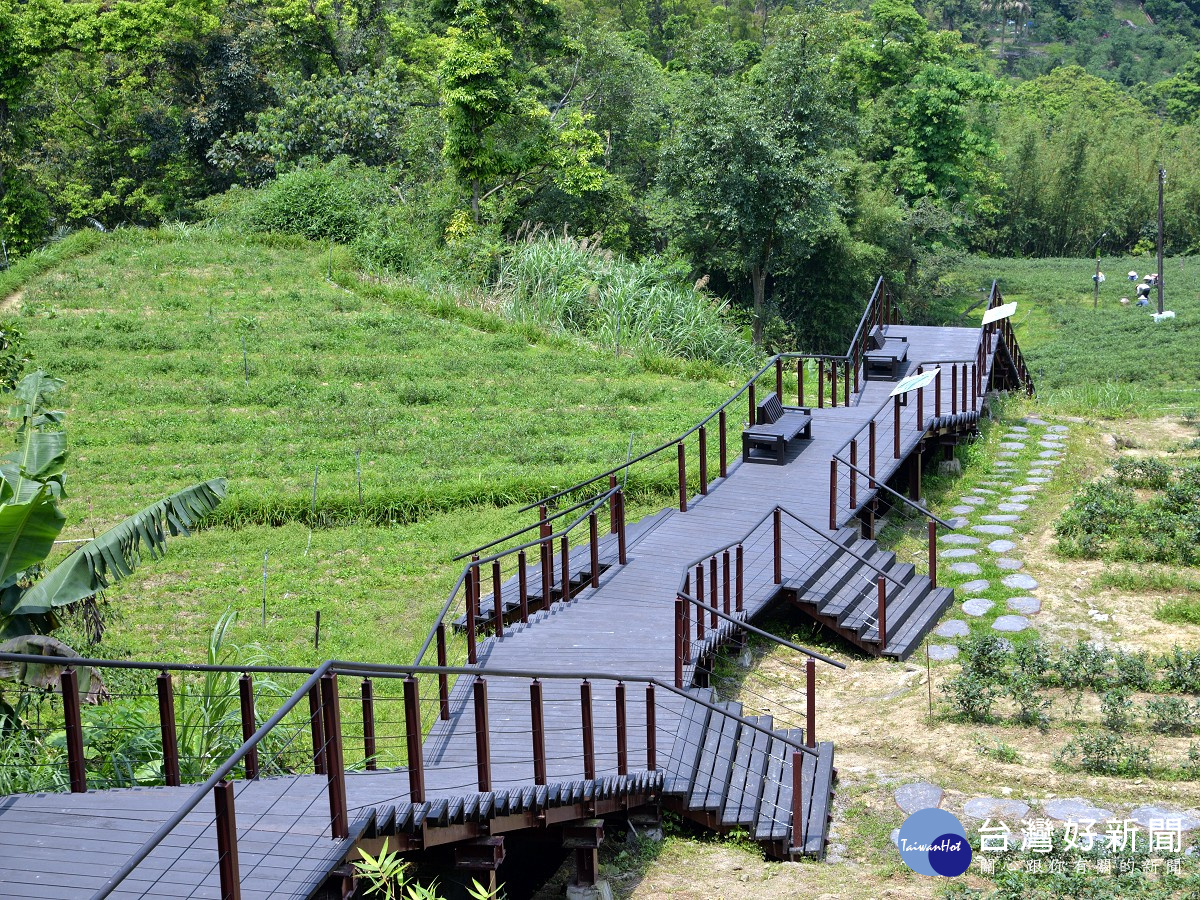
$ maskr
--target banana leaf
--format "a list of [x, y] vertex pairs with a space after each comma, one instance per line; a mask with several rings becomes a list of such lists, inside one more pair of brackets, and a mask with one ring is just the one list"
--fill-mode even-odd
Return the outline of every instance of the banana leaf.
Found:
[[45, 409], [45, 399], [65, 387], [65, 381], [50, 376], [40, 369], [22, 378], [13, 391], [16, 401], [10, 407], [9, 416], [21, 422], [18, 428], [18, 438], [22, 438], [30, 427], [37, 429], [47, 425], [60, 425], [63, 420], [64, 412]]
[[62, 496], [63, 477], [67, 455], [66, 444], [66, 433], [62, 431], [27, 431], [24, 435], [22, 448], [0, 459], [0, 473], [6, 482], [16, 487], [20, 478], [54, 485], [52, 490], [57, 498]]
[[[8, 498], [0, 504], [0, 586], [6, 587], [14, 583], [21, 573], [44, 560], [52, 550], [54, 541], [65, 525], [65, 516], [58, 510], [53, 493], [49, 486], [20, 478], [17, 489], [17, 496]], [[30, 485], [36, 485], [36, 489], [24, 490]]]
[[215, 508], [226, 493], [226, 479], [219, 478], [197, 484], [161, 500], [135, 514], [82, 546], [26, 591], [12, 611], [17, 614], [42, 614], [83, 600], [117, 580], [130, 575], [140, 562], [143, 552], [156, 559], [165, 552], [167, 536], [189, 535], [191, 526], [201, 517]]
[[[73, 658], [79, 655], [73, 648], [58, 639], [43, 635], [26, 635], [0, 643], [0, 652], [46, 657], [47, 663], [21, 663], [0, 661], [0, 680], [11, 681], [44, 690], [61, 690], [61, 674], [67, 668], [64, 664], [53, 662], [54, 658]], [[82, 702], [94, 704], [104, 702], [109, 696], [98, 670], [92, 666], [78, 669], [79, 696]]]

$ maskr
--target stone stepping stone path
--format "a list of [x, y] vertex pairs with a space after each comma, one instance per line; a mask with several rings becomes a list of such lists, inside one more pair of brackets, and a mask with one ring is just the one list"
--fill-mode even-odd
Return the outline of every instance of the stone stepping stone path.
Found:
[[910, 815], [918, 810], [939, 807], [945, 794], [939, 786], [924, 782], [902, 785], [894, 791], [894, 797], [897, 804], [903, 812]]
[[951, 645], [929, 645], [928, 650], [929, 656], [932, 661], [947, 661], [955, 659], [959, 654], [959, 647]]
[[949, 566], [952, 572], [962, 575], [979, 575], [982, 571], [981, 567], [977, 563], [971, 562], [956, 562]]
[[1010, 460], [1016, 458], [1020, 455], [1017, 451], [1008, 450], [1004, 450], [997, 453], [997, 457], [1001, 460]]
[[1028, 616], [1039, 613], [1041, 609], [1041, 602], [1036, 598], [1029, 596], [1011, 597], [1006, 601], [1008, 608], [1019, 614]]
[[1017, 546], [1014, 541], [1000, 539], [991, 542], [987, 546], [988, 550], [999, 553], [1011, 551]]
[[997, 617], [992, 626], [995, 631], [1014, 633], [1026, 630], [1031, 624], [1029, 619], [1023, 615], [1008, 614]]
[[970, 505], [971, 507], [975, 507], [984, 505], [988, 502], [985, 498], [977, 496], [964, 496], [960, 498], [962, 503]]
[[1057, 821], [1065, 822], [1070, 821], [1078, 822], [1091, 821], [1095, 823], [1101, 823], [1114, 817], [1113, 811], [1094, 806], [1090, 801], [1081, 798], [1065, 798], [1046, 801], [1043, 805], [1043, 810], [1046, 816]]
[[[1024, 426], [1020, 425], [1013, 425], [1009, 427], [1009, 432], [1020, 433], [1024, 434], [1028, 432], [1028, 428]], [[1035, 424], [1044, 424], [1039, 422]], [[1029, 421], [1027, 418], [1025, 421]]]
[[934, 630], [934, 634], [941, 637], [950, 638], [967, 636], [970, 630], [967, 622], [957, 619], [949, 619]]
[[999, 445], [1003, 450], [1010, 451], [1019, 451], [1025, 449], [1025, 444], [1017, 442], [1003, 442]]
[[1017, 502], [1003, 502], [998, 505], [998, 509], [1004, 512], [1022, 512], [1028, 510], [1028, 504]]
[[1000, 469], [1009, 469], [1014, 468], [1014, 464], [1004, 459], [1000, 459], [993, 464], [995, 468]]
[[967, 515], [974, 512], [976, 508], [973, 506], [958, 505], [951, 507], [950, 511], [956, 515]]
[[1059, 450], [1064, 449], [1065, 445], [1061, 440], [1053, 439], [1042, 439], [1044, 440], [1039, 440], [1038, 445], [1044, 448], [1055, 449]]
[[970, 557], [977, 554], [976, 549], [966, 548], [952, 548], [954, 549], [944, 550], [939, 553], [940, 558], [947, 559], [952, 559]]
[[1029, 482], [1024, 484], [1018, 485], [1011, 489], [1013, 493], [1017, 493], [1022, 492], [1032, 494], [1036, 493], [1042, 489], [1040, 484], [1032, 482]]
[[1043, 459], [1052, 459], [1060, 455], [1062, 451], [1055, 449], [1047, 449], [1040, 452], [1038, 456]]
[[1014, 530], [1011, 526], [996, 524], [973, 525], [971, 530], [982, 534], [997, 535], [1007, 535], [1012, 534]]
[[993, 601], [981, 598], [974, 598], [964, 601], [962, 606], [963, 612], [974, 617], [980, 617], [987, 614], [994, 606]]
[[[1057, 424], [1047, 426], [1047, 430], [1056, 433], [1065, 433], [1069, 431], [1069, 426], [1065, 425]], [[1014, 428], [1009, 430], [1015, 430]]]
[[1029, 475], [1035, 476], [1052, 475], [1053, 470], [1049, 468], [1039, 467], [1029, 469]]
[[1010, 502], [1026, 503], [1034, 499], [1032, 495], [1028, 494], [1014, 494], [1009, 497]]
[[1009, 574], [1002, 579], [1002, 584], [1007, 587], [1019, 590], [1031, 591], [1038, 587], [1038, 582], [1032, 576], [1022, 573]]
[[961, 515], [947, 520], [947, 524], [952, 528], [959, 529], [969, 524], [969, 520]]
[[996, 491], [983, 488], [976, 488], [976, 494], [996, 495], [999, 493]]
[[1038, 485], [1049, 482], [1051, 478], [1044, 476], [1030, 476], [1027, 480], [1032, 484]]
[[1195, 830], [1200, 827], [1200, 817], [1192, 812], [1164, 807], [1148, 805], [1139, 807], [1129, 813], [1128, 817], [1149, 830], [1151, 820], [1179, 819], [1179, 831], [1184, 832]]
[[1006, 571], [1017, 571], [1023, 568], [1023, 562], [1017, 559], [1001, 557], [996, 560], [997, 567]]
[[979, 579], [964, 583], [958, 589], [968, 594], [977, 593], [981, 593], [989, 589], [991, 583], [984, 579]]
[[1015, 822], [1027, 817], [1030, 810], [1028, 805], [1018, 800], [993, 798], [989, 797], [977, 797], [968, 800], [964, 803], [963, 810], [965, 816], [980, 820], [995, 819]]
[[1020, 521], [1020, 516], [1015, 514], [993, 514], [981, 516], [984, 522], [998, 522], [1003, 523]]
[[962, 534], [947, 534], [939, 536], [939, 541], [949, 544], [968, 545], [972, 545], [981, 543], [981, 539], [973, 536]]

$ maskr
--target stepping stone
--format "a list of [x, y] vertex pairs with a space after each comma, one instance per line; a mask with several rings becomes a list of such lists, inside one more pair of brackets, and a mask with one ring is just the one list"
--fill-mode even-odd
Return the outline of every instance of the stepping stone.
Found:
[[951, 512], [957, 515], [966, 515], [975, 511], [975, 507], [971, 506], [958, 505], [958, 506], [951, 507], [950, 512]]
[[997, 819], [1003, 821], [1016, 823], [1027, 816], [1030, 808], [1027, 804], [1017, 800], [982, 797], [968, 799], [964, 804], [963, 809], [964, 815], [978, 820]]
[[1025, 596], [1008, 598], [1006, 602], [1009, 609], [1020, 614], [1027, 615], [1031, 615], [1040, 612], [1041, 608], [1041, 604], [1039, 600], [1033, 597]]
[[1007, 460], [1001, 459], [992, 464], [996, 469], [1011, 469], [1015, 465]]
[[1020, 492], [1035, 493], [1042, 489], [1040, 484], [1034, 483], [1024, 483], [1013, 488], [1014, 493]]
[[969, 519], [959, 516], [947, 520], [948, 525], [952, 528], [956, 529], [961, 528], [969, 524]]
[[[1012, 425], [1008, 426], [1008, 431], [1019, 433], [1028, 433], [1028, 428], [1022, 425]], [[1028, 420], [1022, 420], [1025, 421], [1030, 421]], [[1039, 422], [1038, 424], [1043, 424]]]
[[1027, 438], [1028, 434], [1027, 430], [1020, 432], [1011, 430], [1002, 436], [1002, 439], [1006, 441], [1023, 441]]
[[962, 604], [963, 612], [970, 616], [979, 617], [987, 614], [993, 608], [994, 604], [992, 601], [981, 598], [975, 598], [967, 600]]
[[1017, 502], [1004, 502], [999, 504], [997, 508], [1004, 512], [1022, 512], [1028, 510], [1028, 504]]
[[957, 619], [952, 619], [947, 621], [934, 630], [935, 635], [946, 638], [962, 637], [968, 635], [970, 630], [968, 625], [965, 621]]
[[951, 645], [929, 645], [928, 650], [929, 658], [934, 661], [946, 661], [955, 659], [959, 654], [959, 647]]
[[1049, 424], [1039, 417], [1035, 416], [1027, 416], [1019, 420], [1027, 425], [1047, 426], [1045, 425]]
[[1018, 442], [1003, 442], [999, 445], [1003, 450], [1010, 451], [1019, 451], [1025, 449], [1025, 444]]
[[997, 491], [983, 488], [977, 488], [976, 491], [977, 494], [993, 495], [997, 495], [999, 493]]
[[993, 535], [1007, 535], [1013, 533], [1014, 529], [1010, 526], [997, 524], [973, 525], [972, 530], [979, 533]]
[[1001, 615], [993, 623], [992, 628], [997, 631], [1014, 633], [1026, 630], [1030, 626], [1030, 622], [1028, 618], [1022, 615]]
[[1069, 426], [1065, 425], [1051, 425], [1047, 427], [1047, 431], [1058, 433], [1067, 433], [1069, 430]]
[[1060, 465], [1063, 461], [1060, 459], [1045, 459], [1041, 461], [1041, 465], [1054, 467]]
[[972, 562], [957, 562], [950, 565], [949, 567], [952, 572], [962, 575], [979, 575], [982, 571], [981, 567], [976, 563]]
[[1085, 822], [1102, 823], [1114, 817], [1113, 811], [1094, 806], [1091, 802], [1082, 798], [1065, 798], [1046, 801], [1043, 805], [1043, 810], [1046, 816], [1057, 821], [1068, 822]]
[[968, 548], [953, 548], [955, 549], [944, 550], [939, 553], [939, 557], [945, 559], [965, 558], [976, 555], [977, 550]]
[[997, 453], [997, 457], [1001, 460], [1010, 460], [1018, 457], [1020, 453], [1010, 450], [1003, 450]]
[[[1179, 819], [1179, 831], [1184, 832], [1200, 828], [1200, 817], [1185, 811], [1164, 807], [1150, 805], [1139, 807], [1131, 811], [1128, 817], [1149, 830], [1151, 819]], [[1159, 827], [1165, 827], [1165, 824], [1155, 823]]]
[[984, 505], [987, 501], [985, 498], [976, 496], [964, 496], [960, 498], [962, 503], [971, 505], [972, 507]]
[[1049, 468], [1037, 467], [1030, 469], [1028, 474], [1032, 476], [1045, 476], [1053, 474], [1053, 470]]
[[910, 815], [918, 810], [938, 807], [943, 799], [944, 793], [942, 789], [935, 785], [924, 782], [904, 785], [898, 788], [894, 793], [895, 801], [902, 811]]
[[996, 560], [997, 567], [1006, 571], [1017, 571], [1023, 567], [1023, 562], [1016, 559], [1002, 557]]
[[[1007, 488], [1011, 487], [1011, 482], [1003, 481], [985, 481], [979, 483], [993, 487], [998, 487]], [[984, 493], [984, 490], [979, 490], [978, 493]], [[1000, 493], [998, 492], [990, 492], [993, 493]]]
[[1007, 499], [1011, 502], [1018, 503], [1027, 503], [1033, 499], [1033, 496], [1029, 494], [1022, 494], [1018, 493], [1012, 495]]
[[1013, 550], [1016, 546], [1015, 542], [1001, 539], [992, 542], [987, 545], [987, 548], [992, 551], [1001, 553]]
[[1045, 476], [1029, 476], [1026, 480], [1032, 484], [1040, 484], [1045, 483], [1050, 481], [1050, 478]]
[[1052, 459], [1061, 455], [1061, 451], [1054, 449], [1047, 449], [1040, 452], [1038, 456], [1043, 459]]
[[939, 541], [949, 544], [970, 545], [977, 544], [982, 541], [978, 538], [963, 534], [948, 534], [939, 536]]
[[980, 579], [964, 583], [958, 588], [963, 592], [969, 594], [982, 592], [988, 590], [990, 583], [986, 580]]
[[993, 514], [981, 516], [984, 522], [1000, 522], [1004, 523], [1009, 522], [1015, 522], [1020, 521], [1020, 516], [1015, 514]]
[[1056, 449], [1063, 449], [1065, 446], [1064, 442], [1056, 437], [1047, 437], [1038, 441], [1039, 446]]
[[1017, 573], [1006, 576], [1001, 580], [1003, 585], [1010, 588], [1027, 591], [1037, 589], [1038, 583], [1032, 576], [1022, 573]]

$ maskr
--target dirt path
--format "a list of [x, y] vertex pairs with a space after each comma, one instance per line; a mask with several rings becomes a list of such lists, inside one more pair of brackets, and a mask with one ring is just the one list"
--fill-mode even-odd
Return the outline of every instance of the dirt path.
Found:
[[9, 313], [14, 312], [19, 308], [24, 295], [24, 289], [19, 289], [10, 294], [2, 300], [0, 300], [0, 313]]

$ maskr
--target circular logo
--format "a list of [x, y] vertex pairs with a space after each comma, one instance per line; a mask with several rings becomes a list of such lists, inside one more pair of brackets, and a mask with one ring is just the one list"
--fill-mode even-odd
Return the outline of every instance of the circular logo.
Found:
[[897, 845], [903, 862], [915, 873], [931, 876], [956, 877], [966, 872], [972, 860], [972, 852], [962, 824], [952, 813], [935, 808], [916, 811], [906, 819], [899, 830]]

